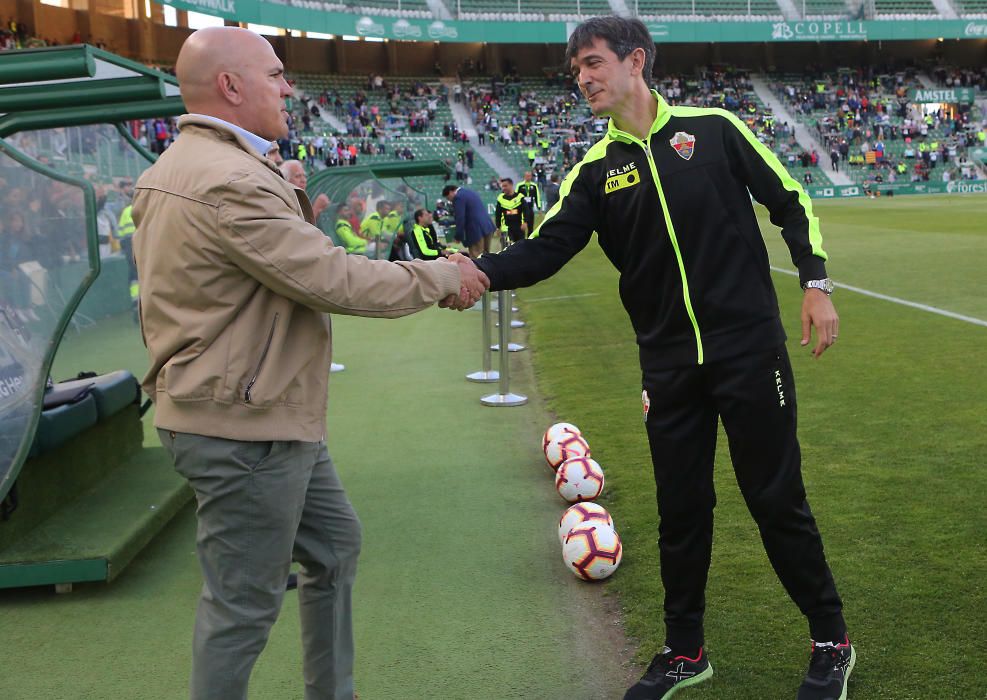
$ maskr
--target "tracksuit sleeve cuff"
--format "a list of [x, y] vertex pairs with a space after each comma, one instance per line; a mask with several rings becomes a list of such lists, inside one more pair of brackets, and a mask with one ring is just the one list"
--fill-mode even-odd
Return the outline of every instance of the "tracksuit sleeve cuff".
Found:
[[800, 285], [804, 285], [807, 281], [814, 280], [823, 279], [827, 277], [825, 262], [822, 258], [814, 255], [808, 255], [801, 260], [798, 265], [799, 273]]
[[493, 265], [484, 259], [484, 256], [480, 256], [473, 261], [477, 268], [487, 275], [487, 276], [490, 281], [490, 291], [498, 291], [500, 288], [497, 283], [499, 281], [497, 276], [493, 270]]

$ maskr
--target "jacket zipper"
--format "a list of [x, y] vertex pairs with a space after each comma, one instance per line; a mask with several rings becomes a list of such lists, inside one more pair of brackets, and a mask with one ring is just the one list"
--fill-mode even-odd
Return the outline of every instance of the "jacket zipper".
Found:
[[696, 340], [697, 354], [697, 363], [702, 366], [704, 359], [703, 348], [700, 331], [692, 304], [683, 260], [671, 220], [668, 208], [660, 182], [650, 147], [647, 143], [639, 140], [631, 135], [626, 135], [639, 144], [645, 152], [654, 181], [667, 230], [676, 258], [680, 273], [683, 290], [684, 305], [693, 327]]
[[264, 349], [253, 374], [244, 391], [244, 399], [245, 403], [251, 403], [251, 390], [256, 382], [268, 354], [273, 338], [279, 318], [279, 313], [275, 312], [274, 319], [265, 344]]

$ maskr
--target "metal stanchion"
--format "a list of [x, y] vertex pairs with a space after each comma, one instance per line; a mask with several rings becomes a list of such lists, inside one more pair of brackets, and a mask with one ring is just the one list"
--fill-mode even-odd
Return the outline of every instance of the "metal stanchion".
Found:
[[[525, 322], [517, 319], [511, 319], [510, 326], [512, 329], [525, 327]], [[499, 322], [495, 325], [499, 328], [500, 324]]]
[[[501, 353], [500, 359], [499, 386], [499, 393], [488, 395], [481, 398], [481, 404], [491, 406], [517, 406], [527, 403], [527, 396], [511, 393], [509, 385], [509, 353]], [[500, 344], [509, 346], [508, 337], [510, 330], [509, 318], [510, 298], [507, 291], [500, 291], [499, 295], [500, 299]]]
[[[517, 352], [525, 350], [526, 346], [518, 343], [510, 342], [510, 329], [524, 326], [524, 322], [511, 320], [512, 311], [518, 310], [510, 305], [510, 294], [514, 293], [502, 291], [498, 294], [499, 298], [499, 302], [497, 307], [499, 318], [497, 325], [500, 330], [500, 336], [501, 342], [490, 346], [490, 350], [499, 352], [502, 345], [506, 343], [508, 352]], [[506, 325], [507, 331], [503, 330]]]
[[483, 345], [482, 360], [482, 370], [465, 375], [467, 380], [480, 383], [489, 383], [497, 381], [500, 375], [498, 371], [491, 369], [491, 315], [490, 292], [484, 292], [481, 301], [482, 312], [481, 316], [482, 322], [482, 341]]

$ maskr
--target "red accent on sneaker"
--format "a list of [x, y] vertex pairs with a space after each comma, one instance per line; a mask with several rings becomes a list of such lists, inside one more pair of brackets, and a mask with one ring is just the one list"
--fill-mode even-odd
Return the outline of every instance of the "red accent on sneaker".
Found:
[[690, 658], [686, 656], [682, 655], [674, 657], [673, 661], [679, 659], [684, 659], [693, 663], [697, 663], [702, 658], [703, 652], [703, 647], [700, 647], [698, 655], [694, 658]]

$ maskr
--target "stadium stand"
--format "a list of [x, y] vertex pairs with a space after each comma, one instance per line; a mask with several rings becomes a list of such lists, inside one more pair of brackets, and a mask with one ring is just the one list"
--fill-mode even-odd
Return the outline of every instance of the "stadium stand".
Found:
[[356, 2], [342, 4], [343, 10], [363, 14], [367, 14], [385, 17], [407, 17], [426, 18], [431, 17], [432, 13], [425, 0], [360, 0]]
[[987, 19], [987, 0], [952, 0], [960, 16], [971, 19]]
[[767, 21], [784, 19], [781, 10], [776, 0], [638, 0], [628, 4], [642, 20], [666, 20], [670, 19], [689, 20], [706, 20], [727, 19], [731, 21]]
[[[978, 166], [971, 161], [969, 151], [984, 130], [978, 109], [969, 105], [925, 105], [910, 103], [908, 90], [923, 87], [914, 68], [899, 70], [842, 70], [837, 73], [817, 73], [816, 77], [792, 74], [773, 76], [774, 91], [787, 102], [800, 120], [815, 131], [830, 151], [826, 154], [852, 179], [866, 188], [903, 182], [976, 178], [979, 173]], [[974, 71], [953, 73], [943, 68], [939, 73], [943, 80], [956, 78], [970, 82], [979, 75]]]
[[899, 20], [931, 18], [940, 14], [931, 0], [874, 0], [874, 10], [873, 15], [875, 19], [888, 19]]

